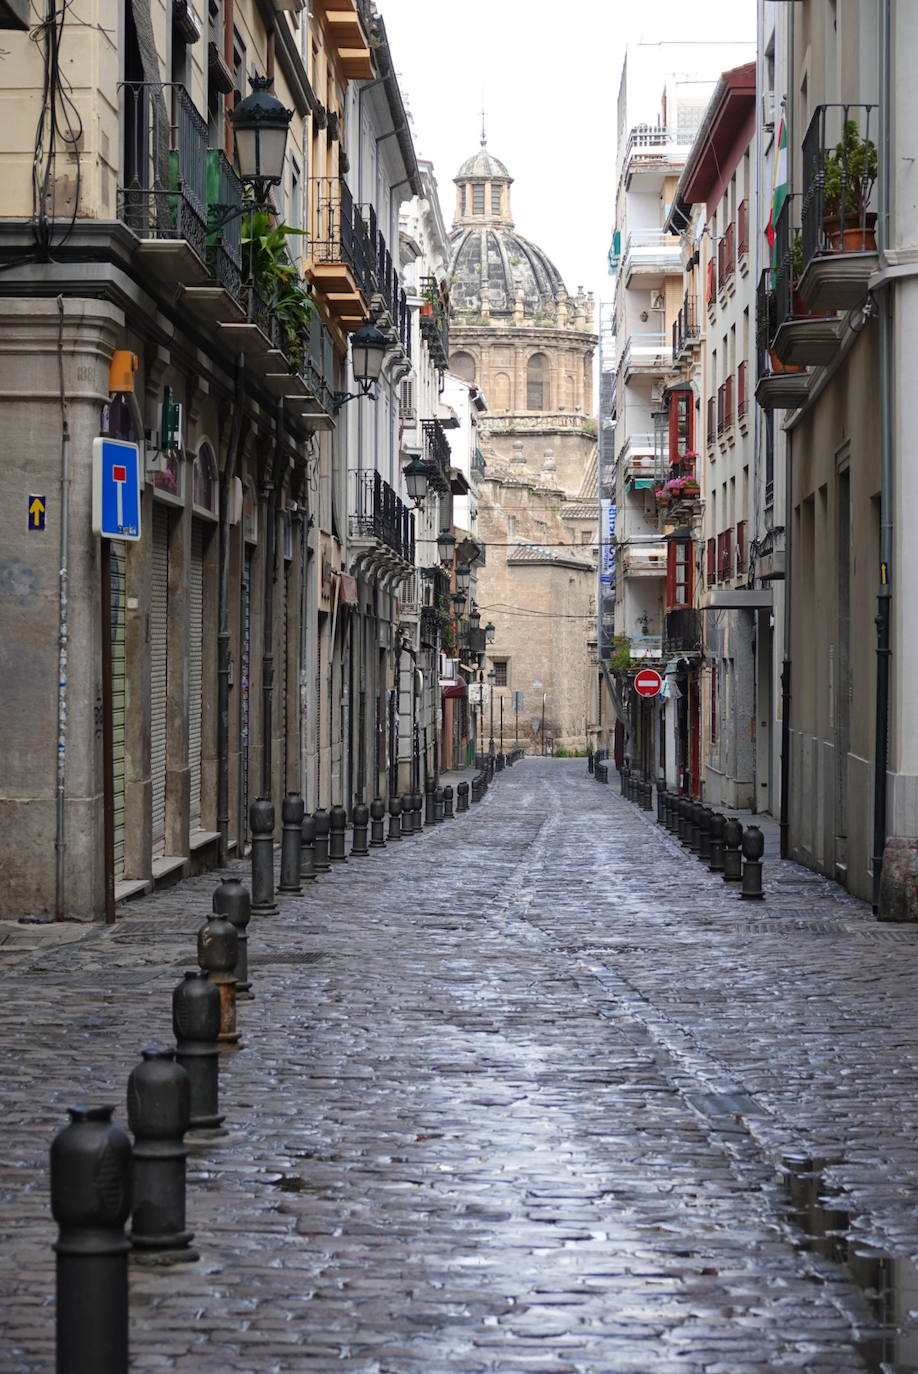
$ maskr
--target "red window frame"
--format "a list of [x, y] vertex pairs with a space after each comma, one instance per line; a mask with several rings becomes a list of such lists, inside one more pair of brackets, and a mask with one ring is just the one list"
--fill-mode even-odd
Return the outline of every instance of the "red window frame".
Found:
[[737, 374], [737, 402], [736, 409], [737, 419], [742, 419], [745, 417], [747, 405], [746, 390], [746, 371], [747, 365], [744, 360], [738, 365]]
[[717, 542], [714, 536], [707, 539], [706, 560], [706, 577], [707, 585], [710, 586], [714, 584], [716, 580], [717, 561]]
[[733, 405], [734, 403], [734, 379], [732, 374], [726, 378], [724, 385], [724, 428], [726, 429], [732, 426], [734, 421]]
[[748, 204], [744, 198], [737, 207], [737, 224], [738, 252], [741, 258], [748, 254]]
[[737, 572], [745, 571], [747, 562], [747, 552], [746, 537], [747, 521], [744, 520], [737, 523], [736, 528], [736, 568]]
[[694, 398], [691, 389], [675, 389], [669, 393], [668, 403], [669, 415], [669, 448], [670, 462], [674, 464], [681, 461], [685, 454], [694, 451]]
[[713, 305], [716, 297], [715, 263], [713, 257], [707, 262], [706, 302], [709, 307]]
[[694, 604], [694, 545], [692, 539], [672, 539], [668, 541], [667, 558], [666, 603], [667, 609], [674, 609], [690, 607]]
[[713, 395], [707, 398], [707, 444], [712, 445], [716, 438], [716, 399]]

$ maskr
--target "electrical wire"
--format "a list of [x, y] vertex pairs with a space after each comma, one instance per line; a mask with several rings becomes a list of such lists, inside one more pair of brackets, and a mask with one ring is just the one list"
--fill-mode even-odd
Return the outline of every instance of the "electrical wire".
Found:
[[[79, 211], [82, 177], [79, 145], [83, 135], [83, 123], [72, 96], [72, 86], [62, 71], [61, 52], [65, 24], [72, 0], [46, 0], [45, 17], [30, 30], [30, 39], [40, 48], [42, 64], [42, 86], [41, 105], [33, 149], [32, 188], [33, 229], [39, 261], [51, 261], [54, 253], [64, 246], [73, 232]], [[75, 168], [72, 211], [69, 222], [55, 241], [54, 224], [54, 193], [58, 159], [62, 154], [72, 156]]]

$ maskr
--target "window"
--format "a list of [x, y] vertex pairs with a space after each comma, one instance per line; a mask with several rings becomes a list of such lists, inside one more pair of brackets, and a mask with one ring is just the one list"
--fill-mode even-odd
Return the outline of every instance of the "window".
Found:
[[710, 537], [707, 541], [706, 556], [706, 577], [707, 585], [710, 586], [714, 584], [716, 580], [716, 541], [714, 537]]
[[495, 679], [494, 683], [495, 687], [508, 687], [508, 660], [493, 660], [493, 664], [495, 675]]
[[715, 743], [717, 739], [717, 693], [718, 681], [717, 664], [715, 660], [711, 661], [711, 687], [710, 710], [710, 738], [711, 744]]
[[302, 228], [302, 177], [300, 167], [295, 159], [291, 159], [290, 188], [290, 201], [288, 219], [289, 224], [295, 228]]
[[680, 461], [688, 452], [694, 452], [694, 415], [693, 394], [689, 389], [671, 391], [669, 398], [669, 452], [671, 464]]
[[747, 522], [744, 520], [737, 523], [736, 528], [736, 566], [737, 572], [745, 571], [747, 558], [746, 537]]
[[192, 482], [192, 501], [195, 508], [215, 516], [217, 512], [217, 487], [216, 466], [211, 446], [205, 442], [201, 446], [194, 460]]
[[464, 217], [466, 214], [466, 186], [459, 187], [459, 214]]
[[550, 404], [548, 380], [548, 361], [545, 354], [533, 354], [527, 365], [527, 410], [547, 410]]
[[694, 571], [693, 544], [691, 539], [673, 539], [668, 542], [667, 557], [667, 608], [690, 607], [693, 603], [693, 575]]
[[501, 206], [502, 194], [500, 185], [492, 185], [491, 190], [491, 214], [498, 217], [501, 213]]
[[475, 383], [476, 370], [474, 357], [466, 352], [458, 352], [450, 354], [450, 370], [457, 376], [469, 383]]
[[472, 187], [473, 197], [473, 214], [478, 215], [484, 215], [485, 211], [485, 189], [484, 185], [475, 185]]

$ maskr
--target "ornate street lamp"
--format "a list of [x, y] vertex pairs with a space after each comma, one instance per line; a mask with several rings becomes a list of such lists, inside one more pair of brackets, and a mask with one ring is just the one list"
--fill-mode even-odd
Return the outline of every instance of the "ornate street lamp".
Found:
[[470, 627], [473, 631], [477, 631], [479, 629], [480, 621], [480, 613], [476, 605], [473, 603], [468, 616]]
[[490, 645], [494, 642], [496, 631], [494, 624], [489, 621], [485, 627], [486, 643]]
[[417, 509], [421, 505], [426, 495], [428, 486], [428, 466], [418, 458], [412, 458], [403, 469], [403, 473], [409, 495]]
[[458, 591], [452, 594], [451, 599], [455, 608], [457, 618], [461, 618], [466, 602], [466, 595], [463, 591]]
[[496, 673], [493, 668], [487, 673], [487, 678], [489, 686], [489, 753], [494, 755], [494, 716], [493, 707], [494, 693], [493, 691], [496, 680]]
[[456, 572], [456, 579], [459, 590], [466, 594], [469, 588], [471, 573], [470, 567], [466, 564], [462, 564], [457, 567]]
[[252, 90], [231, 112], [230, 117], [233, 128], [238, 172], [241, 181], [252, 187], [256, 203], [264, 205], [269, 188], [282, 182], [287, 135], [293, 111], [286, 108], [269, 90], [273, 78], [266, 76], [253, 75], [250, 79]]
[[456, 539], [449, 530], [441, 530], [436, 539], [439, 561], [444, 564], [450, 562], [456, 545]]
[[369, 396], [375, 400], [375, 395], [371, 394], [379, 380], [384, 356], [390, 346], [388, 340], [372, 321], [368, 321], [351, 335], [351, 360], [354, 379], [360, 389], [356, 393], [338, 392], [334, 393], [333, 401], [335, 413], [348, 401], [364, 396]]

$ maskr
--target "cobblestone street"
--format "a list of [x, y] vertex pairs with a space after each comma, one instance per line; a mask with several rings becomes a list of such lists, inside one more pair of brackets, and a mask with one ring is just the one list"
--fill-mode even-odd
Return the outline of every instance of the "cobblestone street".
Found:
[[[811, 872], [766, 855], [764, 904], [745, 903], [644, 812], [589, 777], [585, 762], [531, 759], [502, 774], [470, 813], [338, 868], [248, 927], [254, 1000], [239, 1006], [242, 1047], [222, 1057], [221, 1101], [230, 1135], [192, 1149], [187, 1208], [200, 1262], [131, 1272], [132, 1368], [138, 1371], [358, 1371], [362, 1374], [734, 1374], [918, 1369], [918, 1337], [909, 1331], [909, 1309], [918, 1305], [910, 1257], [918, 1254], [918, 929], [877, 925], [869, 909]], [[183, 969], [195, 967], [195, 932], [209, 909], [216, 874], [121, 907], [115, 928], [2, 926], [4, 1159], [0, 1284], [0, 1372], [46, 1374], [53, 1369], [54, 1236], [47, 1186], [47, 1148], [73, 1102], [114, 1102], [123, 1125], [126, 1077], [145, 1046], [172, 1046], [170, 994]], [[808, 1197], [836, 1188], [834, 1253], [858, 1263], [834, 1264], [790, 1216], [786, 1199], [798, 1173], [817, 1175]], [[903, 1327], [898, 1338], [873, 1327], [880, 1310]], [[871, 1304], [863, 1274], [885, 1291]]]

